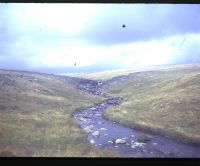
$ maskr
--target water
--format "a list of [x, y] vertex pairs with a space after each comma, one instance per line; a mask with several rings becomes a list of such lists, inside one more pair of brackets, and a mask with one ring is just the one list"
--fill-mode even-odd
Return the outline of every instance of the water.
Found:
[[[117, 123], [106, 120], [103, 116], [103, 111], [112, 106], [120, 103], [120, 100], [116, 98], [112, 98], [106, 100], [101, 103], [96, 105], [95, 107], [91, 107], [84, 110], [75, 114], [74, 116], [77, 120], [80, 125], [80, 127], [84, 130], [85, 127], [92, 125], [93, 127], [93, 132], [88, 133], [88, 140], [96, 146], [103, 149], [113, 149], [117, 151], [121, 156], [132, 157], [130, 156], [141, 157], [168, 157], [172, 158], [173, 157], [177, 158], [186, 157], [191, 157], [193, 158], [200, 157], [200, 146], [196, 146], [180, 143], [162, 136], [156, 135], [152, 135], [152, 139], [148, 142], [144, 143], [138, 143], [137, 139], [139, 135], [143, 133], [143, 132], [123, 126]], [[126, 143], [122, 144], [114, 144], [110, 142], [119, 138], [125, 140]], [[95, 131], [99, 131], [99, 136], [94, 136], [91, 134]]]

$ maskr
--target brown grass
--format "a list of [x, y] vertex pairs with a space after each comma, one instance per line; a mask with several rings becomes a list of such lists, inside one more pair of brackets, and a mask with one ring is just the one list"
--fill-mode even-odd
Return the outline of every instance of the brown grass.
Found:
[[185, 142], [200, 143], [200, 71], [200, 65], [185, 65], [185, 68], [183, 65], [180, 67], [172, 68], [169, 70], [152, 71], [139, 73], [140, 74], [135, 73], [135, 75], [126, 81], [109, 87], [106, 91], [109, 95], [115, 96], [119, 96], [124, 98], [124, 102], [119, 106], [111, 108], [105, 112], [105, 116], [108, 118], [133, 127], [144, 129], [148, 131], [159, 133], [178, 139]]
[[26, 156], [53, 157], [99, 157], [116, 156], [116, 154], [112, 152], [97, 149], [86, 140], [86, 134], [82, 132], [76, 121], [72, 116], [75, 111], [83, 109], [103, 100], [103, 98], [91, 95], [76, 89], [68, 82], [64, 81], [64, 77], [37, 73], [22, 72], [14, 71], [6, 71], [0, 70], [0, 156]]

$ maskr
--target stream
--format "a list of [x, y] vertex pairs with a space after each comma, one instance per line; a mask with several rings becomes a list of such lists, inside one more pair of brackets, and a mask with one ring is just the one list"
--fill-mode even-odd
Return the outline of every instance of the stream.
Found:
[[[141, 131], [129, 128], [122, 125], [116, 122], [109, 121], [104, 118], [103, 113], [106, 109], [113, 106], [118, 105], [122, 102], [122, 98], [113, 98], [107, 96], [107, 99], [100, 103], [94, 106], [81, 111], [77, 112], [74, 116], [80, 125], [81, 128], [88, 134], [87, 138], [89, 142], [99, 148], [104, 149], [108, 149], [117, 151], [122, 157], [142, 157], [149, 158], [154, 157], [158, 158], [162, 157], [166, 158], [181, 158], [183, 157], [196, 158], [200, 157], [200, 146], [185, 144], [176, 141], [163, 136], [153, 134], [150, 135], [151, 139], [143, 142], [138, 140], [141, 135], [148, 134]], [[78, 89], [97, 95], [106, 96], [100, 92], [102, 87], [98, 85], [98, 82], [85, 80], [85, 81], [79, 84]]]

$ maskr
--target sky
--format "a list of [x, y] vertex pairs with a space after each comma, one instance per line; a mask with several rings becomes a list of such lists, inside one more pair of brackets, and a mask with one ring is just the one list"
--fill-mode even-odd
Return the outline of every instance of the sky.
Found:
[[29, 3], [25, 4], [21, 3], [0, 3], [0, 69], [27, 70], [59, 74], [75, 72], [92, 72], [113, 69], [126, 68], [156, 65], [171, 64], [200, 63], [200, 4], [117, 4], [79, 3], [67, 4]]

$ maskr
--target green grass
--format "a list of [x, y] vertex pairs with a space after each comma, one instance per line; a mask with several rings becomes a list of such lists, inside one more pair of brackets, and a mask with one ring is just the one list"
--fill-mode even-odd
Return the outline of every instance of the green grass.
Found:
[[27, 72], [12, 71], [0, 70], [0, 154], [19, 156], [60, 157], [101, 157], [118, 156], [114, 152], [96, 149], [93, 145], [89, 144], [86, 138], [86, 134], [80, 128], [75, 120], [72, 116], [75, 111], [80, 110], [93, 105], [103, 100], [103, 98], [83, 92], [74, 88], [71, 83], [67, 82], [64, 83], [64, 77], [62, 77], [51, 75]]
[[111, 86], [104, 91], [111, 96], [119, 96], [124, 98], [123, 104], [111, 108], [105, 111], [105, 116], [110, 119], [114, 120], [129, 126], [169, 136], [173, 138], [178, 139], [185, 142], [200, 143], [200, 65], [183, 65], [179, 66], [173, 67], [164, 70], [148, 71], [134, 74], [136, 75], [125, 81]]

